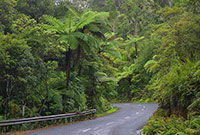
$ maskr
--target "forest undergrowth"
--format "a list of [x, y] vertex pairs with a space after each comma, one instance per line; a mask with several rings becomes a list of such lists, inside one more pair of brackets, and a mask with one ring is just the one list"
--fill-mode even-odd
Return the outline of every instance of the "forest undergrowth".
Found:
[[[171, 135], [198, 135], [200, 131], [200, 37], [200, 4], [199, 0], [89, 0], [86, 2], [83, 0], [66, 1], [48, 0], [0, 0], [0, 120], [5, 120], [49, 115], [73, 112], [78, 112], [91, 109], [96, 109], [99, 114], [113, 109], [112, 102], [154, 102], [159, 104], [159, 109], [144, 127], [143, 132], [148, 135], [156, 134]], [[2, 132], [7, 131], [19, 130], [18, 126], [2, 130]], [[25, 125], [22, 130], [32, 128]]]

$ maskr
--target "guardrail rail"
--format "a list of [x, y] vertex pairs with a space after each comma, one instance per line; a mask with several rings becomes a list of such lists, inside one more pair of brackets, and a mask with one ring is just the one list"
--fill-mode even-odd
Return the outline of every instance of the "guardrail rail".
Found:
[[90, 116], [93, 118], [95, 117], [96, 109], [92, 109], [92, 110], [80, 112], [74, 113], [61, 114], [55, 115], [44, 116], [36, 117], [26, 118], [20, 119], [10, 120], [6, 120], [0, 121], [0, 129], [1, 127], [10, 126], [22, 124], [29, 123], [38, 122], [47, 121], [60, 119], [69, 118], [79, 117]]

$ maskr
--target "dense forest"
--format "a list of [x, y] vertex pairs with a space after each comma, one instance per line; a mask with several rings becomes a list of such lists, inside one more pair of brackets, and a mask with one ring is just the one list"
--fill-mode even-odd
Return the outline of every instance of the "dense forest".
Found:
[[143, 129], [144, 134], [151, 135], [158, 134], [175, 135], [200, 134], [200, 0], [0, 0], [0, 120], [21, 118], [82, 111], [94, 108], [99, 112], [104, 112], [112, 108], [111, 102], [158, 102], [160, 106], [158, 110]]

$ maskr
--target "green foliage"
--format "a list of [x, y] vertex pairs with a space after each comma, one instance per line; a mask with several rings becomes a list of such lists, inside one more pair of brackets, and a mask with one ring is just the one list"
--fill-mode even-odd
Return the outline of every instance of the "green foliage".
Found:
[[15, 12], [16, 14], [16, 9], [14, 8], [16, 5], [16, 0], [1, 0], [0, 3], [0, 14], [1, 12], [0, 17], [0, 32], [4, 32], [5, 33], [10, 32], [10, 26], [12, 25], [12, 21], [17, 17], [16, 15], [14, 16]]
[[28, 16], [30, 16], [36, 20], [39, 20], [40, 17], [45, 14], [49, 15], [53, 15], [54, 13], [55, 0], [46, 0], [42, 1], [34, 0], [17, 0], [17, 2], [16, 9], [21, 13], [23, 13], [27, 15]]
[[[195, 14], [189, 13], [181, 13], [179, 8], [178, 12], [176, 7], [169, 10], [173, 10], [170, 13], [168, 9], [166, 12], [164, 8], [162, 12], [164, 12], [163, 16], [169, 16], [172, 18], [167, 22], [163, 23], [159, 27], [155, 33], [158, 38], [160, 34], [161, 44], [162, 44], [158, 50], [158, 54], [154, 55], [153, 59], [147, 62], [143, 67], [149, 72], [156, 74], [155, 78], [152, 78], [153, 84], [147, 87], [151, 89], [155, 89], [156, 91], [155, 95], [157, 95], [162, 107], [170, 110], [171, 114], [172, 113], [177, 111], [184, 114], [187, 112], [186, 108], [196, 99], [195, 95], [197, 94], [196, 88], [197, 90], [199, 86], [198, 83], [199, 82], [198, 71], [199, 66], [198, 62], [199, 58], [199, 49], [197, 44], [199, 44], [198, 35], [195, 34], [197, 33], [192, 31], [198, 27], [195, 18], [199, 18]], [[188, 31], [190, 28], [191, 32]], [[195, 50], [194, 48], [193, 44], [195, 46]]]
[[158, 112], [151, 118], [149, 120], [146, 126], [144, 126], [143, 131], [144, 134], [149, 135], [155, 134], [156, 135], [160, 134], [167, 135], [196, 135], [200, 133], [199, 128], [200, 130], [199, 117], [200, 116], [187, 120], [182, 119], [184, 118], [179, 118], [174, 116], [168, 117], [163, 116], [159, 116], [162, 111]]
[[116, 58], [120, 58], [121, 56], [121, 54], [119, 50], [118, 50], [120, 42], [118, 41], [122, 39], [118, 38], [116, 38], [114, 33], [110, 33], [108, 32], [104, 35], [106, 39], [106, 40], [100, 44], [100, 51], [104, 53], [101, 54], [105, 56], [103, 57], [107, 57], [112, 59], [112, 57]]
[[159, 42], [155, 42], [157, 46], [156, 52], [152, 59], [146, 62], [144, 66], [147, 72], [153, 73], [153, 76], [150, 82], [150, 84], [145, 87], [150, 91], [154, 91], [153, 97], [157, 97], [160, 106], [163, 110], [152, 117], [144, 128], [144, 134], [182, 134], [186, 134], [195, 135], [200, 133], [199, 122], [199, 75], [199, 49], [199, 36], [197, 33], [199, 25], [197, 20], [200, 16], [194, 11], [190, 12], [190, 10], [184, 11], [185, 6], [180, 6], [181, 4], [189, 2], [183, 1], [179, 3], [174, 3], [179, 5], [179, 7], [168, 8], [168, 7], [163, 8], [158, 12], [161, 16], [162, 23], [155, 25], [156, 31], [152, 34], [152, 38], [157, 40]]
[[[91, 0], [87, 2], [87, 7], [83, 7], [83, 1], [71, 1], [39, 0], [1, 0], [0, 5], [0, 119], [8, 119], [82, 111], [92, 108], [96, 108], [98, 112], [104, 112], [113, 108], [109, 101], [113, 100], [147, 102], [158, 101], [163, 111], [157, 115], [150, 119], [144, 131], [147, 134], [199, 134], [200, 96], [199, 87], [200, 89], [200, 45], [200, 27], [199, 23], [200, 17], [199, 1], [197, 0], [127, 0], [113, 0], [103, 1]], [[30, 126], [27, 124], [22, 128], [26, 129]], [[88, 6], [93, 8], [93, 12]]]
[[99, 113], [95, 116], [99, 117], [111, 114], [117, 111], [119, 108], [117, 108], [113, 107], [113, 108], [106, 112], [100, 113]]

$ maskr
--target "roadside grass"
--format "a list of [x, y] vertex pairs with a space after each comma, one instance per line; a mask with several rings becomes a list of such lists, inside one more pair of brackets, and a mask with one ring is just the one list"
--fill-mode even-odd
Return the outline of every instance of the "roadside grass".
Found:
[[138, 99], [140, 100], [136, 99], [132, 99], [131, 101], [126, 100], [122, 100], [114, 99], [110, 102], [113, 103], [158, 103], [158, 101], [157, 100], [153, 100], [153, 99], [148, 98], [146, 99]]
[[158, 103], [158, 101], [156, 100], [150, 99], [149, 98], [145, 99], [135, 100], [131, 101], [131, 103]]
[[[88, 119], [75, 121], [67, 123], [56, 123], [49, 125], [48, 124], [44, 127], [42, 127], [31, 129], [28, 130], [28, 129], [14, 132], [0, 133], [0, 135], [22, 135], [27, 133], [40, 131], [42, 130], [46, 130], [51, 128], [55, 128], [58, 127], [72, 124], [77, 123], [84, 121], [90, 120], [89, 117]], [[100, 117], [106, 116], [115, 112], [118, 110], [119, 110], [119, 108], [113, 107], [111, 107], [113, 108], [107, 111], [108, 112], [97, 113], [96, 116], [97, 118]]]
[[146, 135], [200, 135], [200, 115], [193, 116], [190, 118], [188, 118], [186, 119], [181, 116], [180, 116], [173, 114], [171, 116], [167, 116], [165, 113], [165, 110], [163, 110], [160, 108], [154, 113], [153, 117], [150, 118], [147, 123], [143, 128], [142, 132]]
[[119, 110], [119, 108], [113, 107], [113, 108], [109, 110], [106, 112], [96, 114], [96, 117], [99, 117], [106, 116], [115, 112], [118, 110]]

